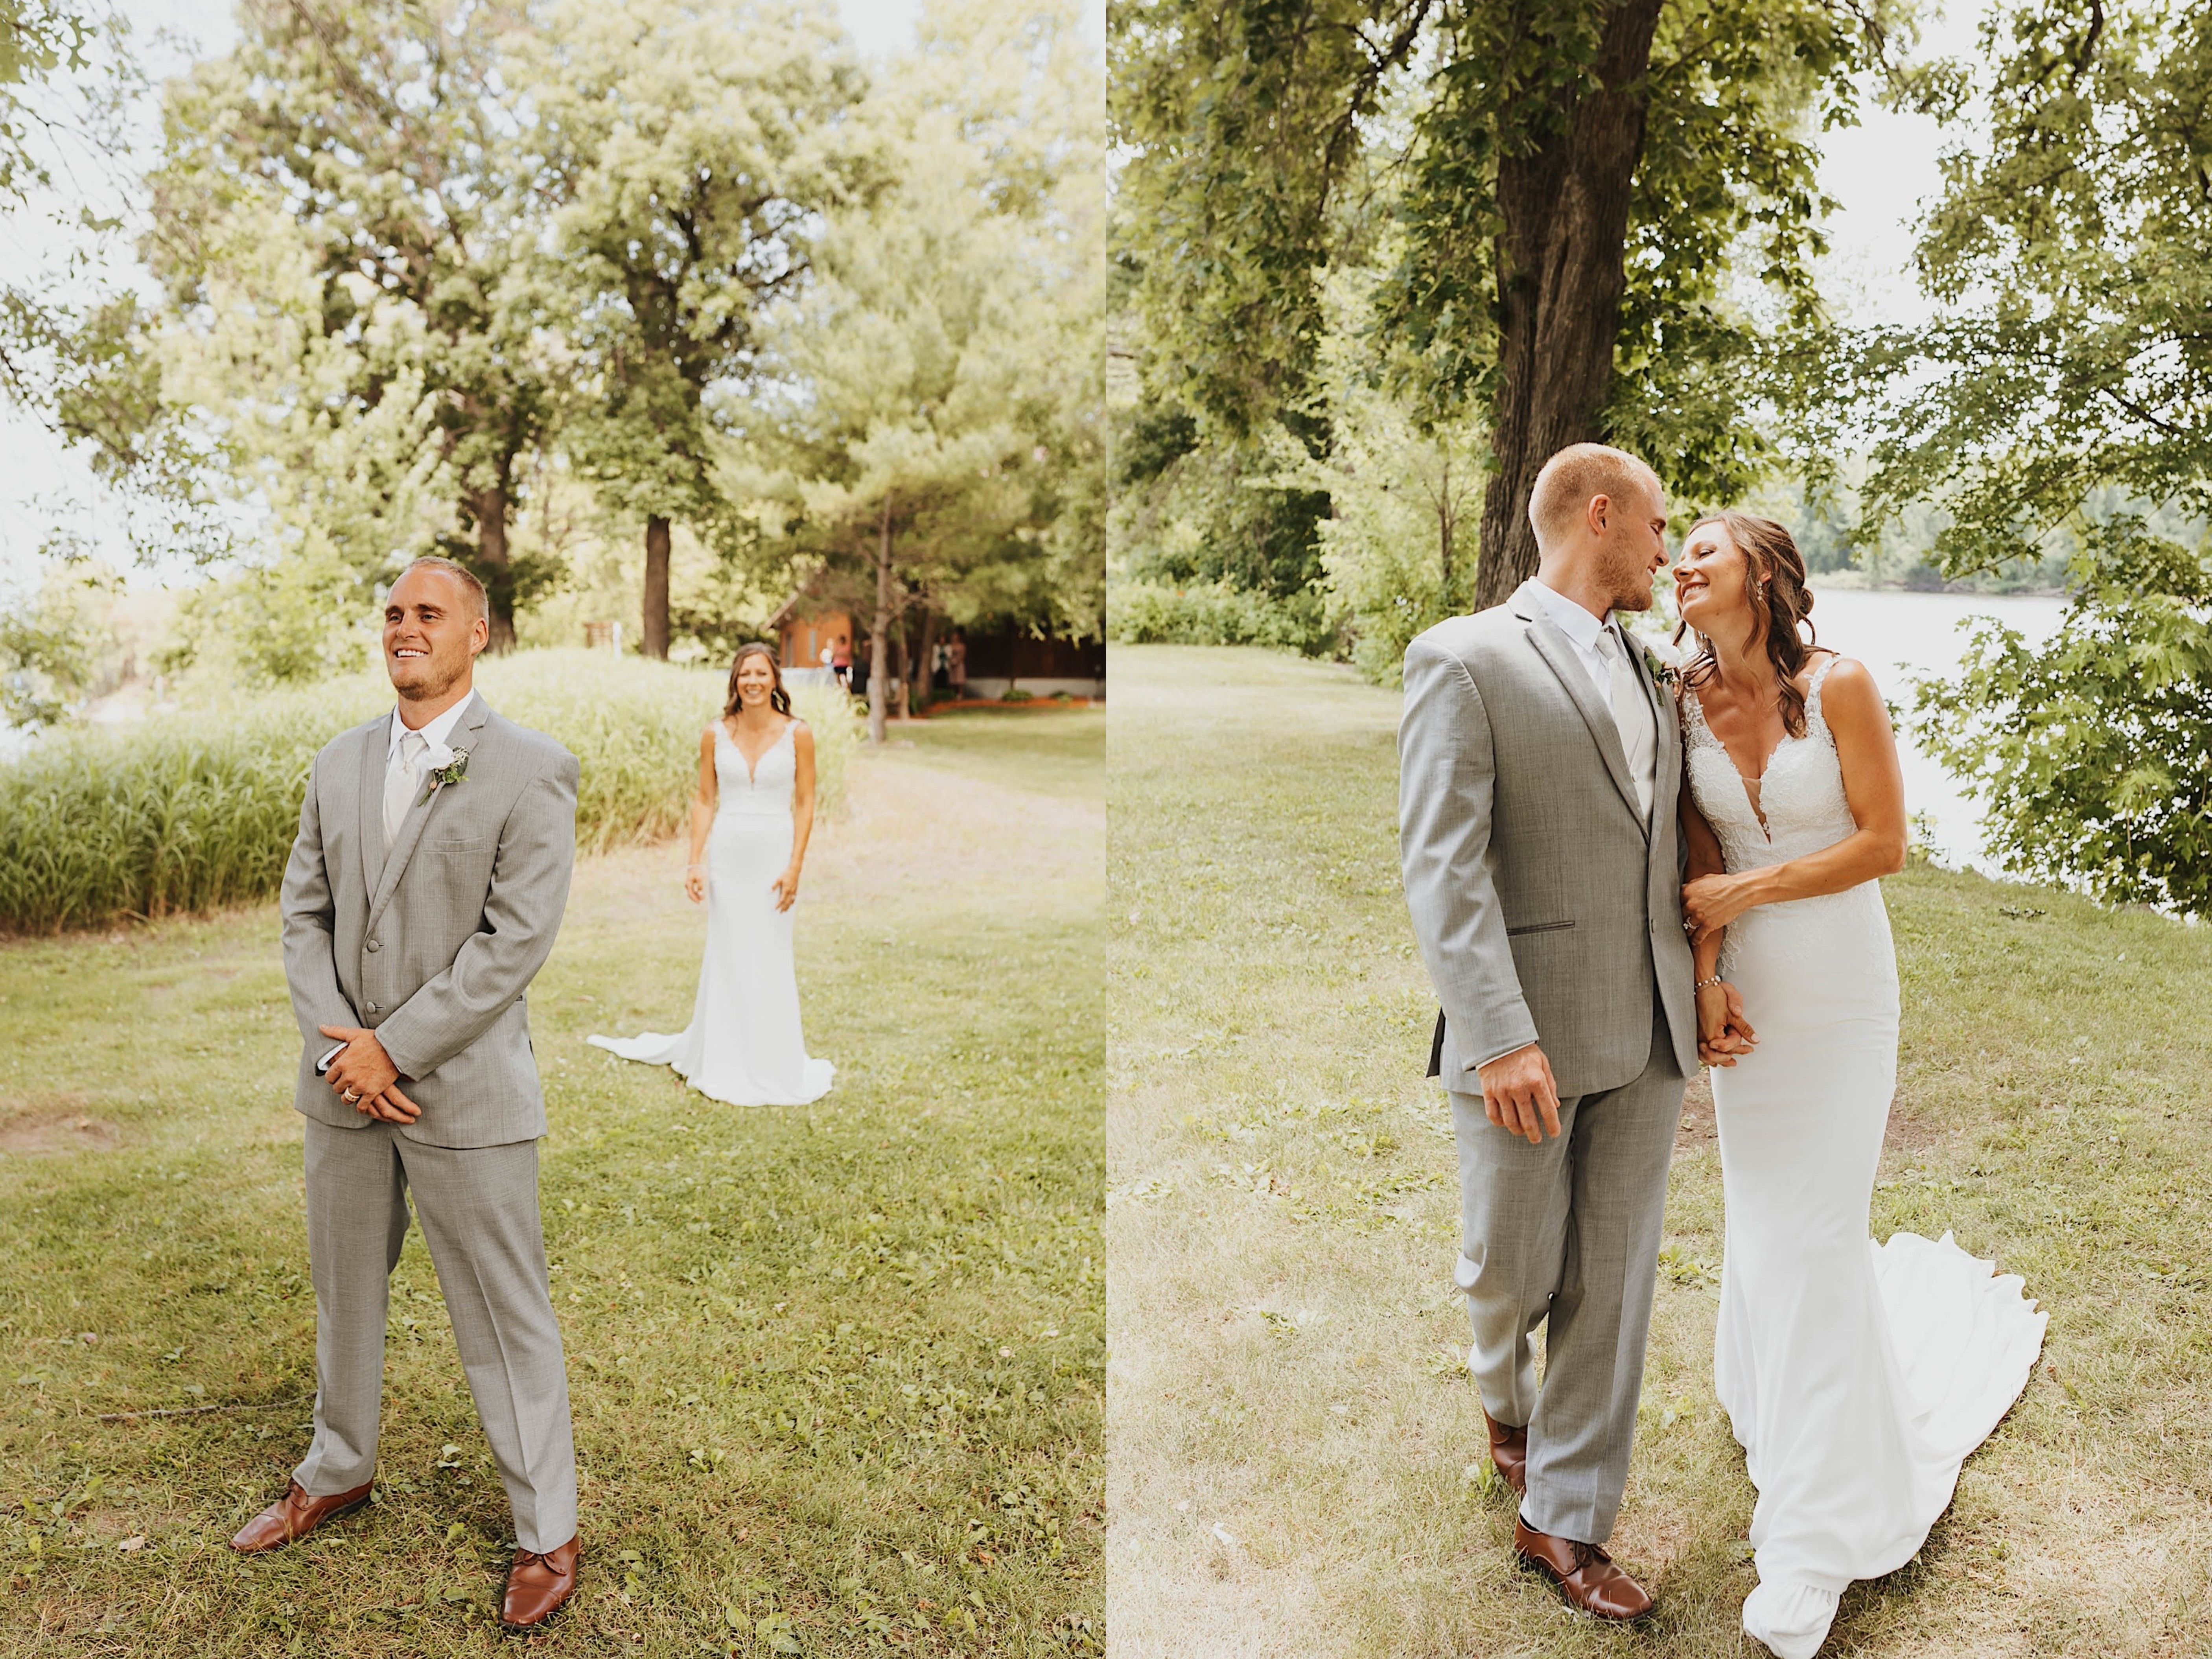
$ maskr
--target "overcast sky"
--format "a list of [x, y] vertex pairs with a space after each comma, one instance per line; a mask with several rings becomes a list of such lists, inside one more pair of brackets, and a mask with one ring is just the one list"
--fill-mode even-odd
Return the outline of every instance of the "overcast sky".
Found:
[[[1913, 321], [1928, 313], [1911, 281], [1910, 257], [1920, 205], [1940, 185], [1935, 160], [1944, 137], [1933, 120], [1871, 110], [1860, 127], [1825, 136], [1820, 182], [1842, 209], [1830, 224], [1834, 250], [1823, 277], [1838, 309], [1853, 322]], [[0, 408], [0, 580], [29, 573], [37, 548], [57, 521], [66, 520], [98, 546], [120, 546], [112, 508], [101, 506], [83, 464], [39, 425]], [[143, 40], [162, 28], [189, 39], [203, 54], [222, 51], [232, 40], [229, 0], [121, 0]], [[918, 0], [838, 0], [841, 15], [862, 49], [874, 54], [895, 51], [910, 42]], [[1931, 3], [1923, 51], [1961, 53], [1972, 48], [1983, 0]], [[0, 230], [0, 269], [15, 276], [36, 261], [40, 238], [27, 240], [21, 220]], [[1087, 31], [1097, 42], [1104, 39], [1104, 0], [1087, 0]], [[182, 67], [183, 56], [154, 52], [156, 70]]]

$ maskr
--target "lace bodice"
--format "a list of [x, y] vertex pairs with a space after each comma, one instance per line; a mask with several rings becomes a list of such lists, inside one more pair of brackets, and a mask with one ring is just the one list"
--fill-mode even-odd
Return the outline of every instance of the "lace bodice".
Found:
[[[1785, 737], [1770, 757], [1754, 796], [1719, 739], [1710, 729], [1695, 691], [1686, 685], [1681, 706], [1686, 772], [1693, 799], [1720, 841], [1728, 873], [1771, 866], [1824, 850], [1856, 833], [1835, 743], [1822, 712], [1822, 685], [1838, 659], [1831, 655], [1814, 672], [1808, 686], [1803, 738]], [[1879, 881], [1869, 880], [1839, 892], [1764, 904], [1745, 913], [1728, 927], [1718, 968], [1723, 977], [1735, 978], [1742, 969], [1741, 951], [1747, 937], [1756, 936], [1753, 955], [1769, 968], [1785, 962], [1860, 963], [1857, 978], [1887, 999], [1894, 998], [1894, 961]]]
[[744, 757], [722, 720], [715, 722], [718, 817], [731, 814], [789, 814], [796, 776], [796, 758], [793, 738], [797, 721], [789, 721], [754, 767], [749, 769]]
[[1826, 659], [1811, 676], [1804, 708], [1806, 732], [1802, 738], [1784, 737], [1756, 783], [1756, 799], [1720, 739], [1710, 730], [1695, 690], [1685, 684], [1682, 708], [1686, 769], [1695, 803], [1719, 838], [1729, 873], [1769, 866], [1826, 849], [1853, 834], [1856, 827], [1846, 798], [1838, 751], [1822, 713], [1821, 686], [1838, 658]]

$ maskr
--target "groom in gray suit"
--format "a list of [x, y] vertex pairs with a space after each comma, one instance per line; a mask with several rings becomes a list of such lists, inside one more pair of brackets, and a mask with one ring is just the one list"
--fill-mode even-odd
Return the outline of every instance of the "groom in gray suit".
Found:
[[410, 1224], [410, 1194], [434, 1264], [477, 1412], [511, 1504], [519, 1551], [501, 1599], [501, 1619], [514, 1630], [538, 1626], [573, 1593], [578, 1558], [576, 1478], [562, 1343], [550, 1299], [537, 1195], [538, 1140], [547, 1127], [523, 999], [555, 940], [570, 884], [579, 763], [558, 743], [493, 714], [472, 689], [472, 662], [489, 640], [484, 590], [472, 574], [447, 560], [426, 557], [410, 565], [389, 592], [382, 647], [398, 708], [335, 738], [314, 757], [282, 891], [284, 956], [291, 999], [305, 1040], [295, 1097], [305, 1122], [307, 1230], [318, 1318], [315, 1434], [284, 1495], [232, 1540], [240, 1552], [273, 1550], [370, 1498], [378, 1439], [388, 1284]]
[[[1540, 471], [1529, 501], [1540, 568], [1504, 605], [1440, 623], [1413, 641], [1405, 659], [1400, 817], [1404, 884], [1419, 943], [1442, 1006], [1431, 1066], [1450, 1093], [1460, 1161], [1464, 1243], [1455, 1273], [1474, 1324], [1472, 1361], [1498, 1471], [1521, 1496], [1515, 1547], [1583, 1609], [1612, 1620], [1641, 1617], [1652, 1601], [1605, 1553], [1625, 1486], [1638, 1400], [1669, 1160], [1686, 1080], [1699, 1060], [1692, 956], [1680, 910], [1680, 744], [1672, 701], [1611, 615], [1650, 607], [1652, 577], [1666, 561], [1664, 491], [1648, 465], [1620, 451], [1587, 443], [1560, 451]], [[1539, 1390], [1531, 1335], [1546, 1325], [1547, 1371]]]

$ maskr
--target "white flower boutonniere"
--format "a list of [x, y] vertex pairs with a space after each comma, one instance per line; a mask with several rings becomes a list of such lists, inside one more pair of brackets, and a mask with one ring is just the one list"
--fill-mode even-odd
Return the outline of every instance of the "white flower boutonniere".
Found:
[[1679, 672], [1675, 666], [1664, 659], [1648, 644], [1641, 644], [1641, 649], [1643, 657], [1648, 670], [1656, 682], [1662, 686], [1672, 688], [1679, 679]]
[[465, 749], [453, 750], [451, 760], [429, 774], [433, 789], [465, 782], [470, 752]]

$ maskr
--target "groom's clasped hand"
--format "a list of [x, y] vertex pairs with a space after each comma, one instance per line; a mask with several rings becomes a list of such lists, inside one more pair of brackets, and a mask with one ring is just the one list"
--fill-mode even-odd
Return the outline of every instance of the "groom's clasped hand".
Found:
[[343, 1103], [370, 1116], [390, 1123], [410, 1123], [421, 1116], [421, 1108], [398, 1088], [399, 1074], [373, 1031], [366, 1029], [325, 1024], [318, 1027], [320, 1035], [345, 1044], [324, 1069], [326, 1081]]

